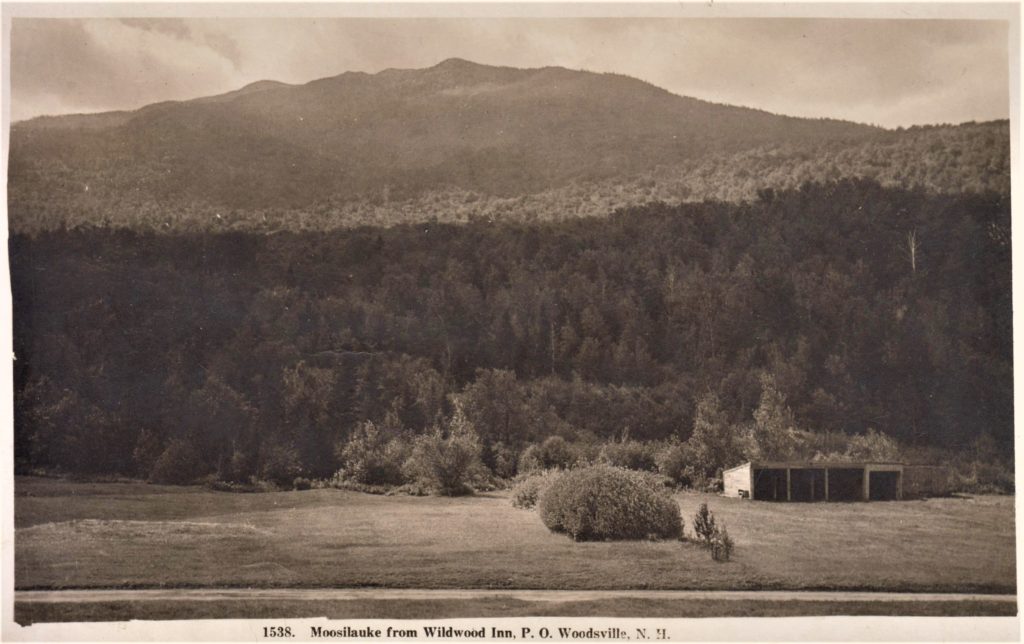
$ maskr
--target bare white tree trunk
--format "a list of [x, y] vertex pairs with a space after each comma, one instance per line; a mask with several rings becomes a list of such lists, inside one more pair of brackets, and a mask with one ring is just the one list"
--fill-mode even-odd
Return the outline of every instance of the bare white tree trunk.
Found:
[[907, 233], [907, 243], [908, 253], [912, 270], [912, 272], [916, 272], [916, 259], [917, 249], [916, 230], [913, 230]]

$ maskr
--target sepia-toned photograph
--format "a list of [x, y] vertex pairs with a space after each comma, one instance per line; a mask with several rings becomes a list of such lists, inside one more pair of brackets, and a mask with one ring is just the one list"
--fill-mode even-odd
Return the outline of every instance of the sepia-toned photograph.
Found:
[[[865, 15], [729, 15], [672, 5], [600, 15], [551, 5], [475, 15], [429, 4], [414, 11], [290, 13], [284, 7], [128, 5], [4, 5], [4, 112], [10, 377], [4, 385], [13, 489], [5, 541], [17, 639], [44, 624], [258, 620], [259, 639], [675, 639], [659, 626], [598, 629], [592, 618], [1017, 617], [1010, 120], [1017, 121], [1018, 10], [933, 15], [926, 10]], [[460, 631], [434, 619], [572, 618], [566, 630], [486, 625]], [[404, 620], [377, 635], [364, 620]]]

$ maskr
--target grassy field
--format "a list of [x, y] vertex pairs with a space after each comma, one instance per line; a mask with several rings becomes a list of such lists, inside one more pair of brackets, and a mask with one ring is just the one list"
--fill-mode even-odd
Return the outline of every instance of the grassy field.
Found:
[[851, 504], [772, 504], [686, 493], [676, 495], [686, 518], [704, 500], [727, 525], [737, 544], [733, 562], [718, 564], [694, 544], [674, 542], [621, 542], [575, 543], [544, 528], [536, 513], [513, 508], [504, 492], [455, 499], [375, 496], [333, 489], [259, 494], [235, 494], [188, 488], [118, 483], [78, 483], [20, 476], [15, 484], [16, 588], [192, 587], [203, 586], [590, 589], [850, 589], [958, 592], [1015, 592], [1013, 497], [997, 496]]

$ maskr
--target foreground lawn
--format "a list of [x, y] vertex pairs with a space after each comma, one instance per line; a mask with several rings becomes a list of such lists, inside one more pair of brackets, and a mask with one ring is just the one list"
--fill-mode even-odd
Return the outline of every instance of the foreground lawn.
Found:
[[676, 542], [625, 542], [575, 543], [544, 528], [536, 513], [513, 508], [504, 492], [457, 499], [375, 496], [336, 490], [249, 494], [218, 493], [203, 489], [116, 483], [87, 484], [19, 476], [15, 484], [16, 588], [255, 586], [334, 587], [625, 589], [843, 589], [916, 591], [1015, 592], [1013, 497], [999, 497], [849, 504], [772, 504], [688, 493], [676, 495], [688, 523], [700, 502], [707, 502], [737, 541], [733, 562], [718, 565], [698, 546]]

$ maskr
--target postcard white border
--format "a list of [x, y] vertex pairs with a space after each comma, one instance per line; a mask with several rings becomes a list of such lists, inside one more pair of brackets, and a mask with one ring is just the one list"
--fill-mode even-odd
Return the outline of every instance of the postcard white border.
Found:
[[[603, 618], [507, 618], [424, 620], [213, 620], [98, 623], [44, 623], [23, 627], [13, 623], [14, 582], [13, 475], [13, 369], [7, 361], [0, 368], [0, 438], [7, 456], [0, 458], [0, 478], [4, 491], [0, 498], [0, 638], [7, 641], [249, 641], [259, 639], [263, 625], [292, 625], [300, 634], [313, 624], [413, 627], [434, 623], [464, 628], [483, 625], [514, 629], [572, 627], [668, 628], [672, 641], [893, 641], [1021, 641], [1020, 617], [836, 617], [656, 619]], [[0, 173], [5, 177], [0, 194], [5, 215], [0, 219], [0, 230], [7, 239], [6, 187], [10, 97], [10, 30], [12, 17], [429, 17], [441, 18], [538, 17], [790, 18], [957, 19], [1002, 20], [1009, 22], [1010, 62], [1012, 196], [1021, 195], [1020, 148], [1020, 4], [1012, 3], [744, 2], [710, 0], [649, 3], [581, 3], [503, 2], [450, 3], [413, 2], [399, 3], [132, 3], [128, 2], [4, 3], [0, 8], [0, 43], [2, 47], [2, 121]], [[1024, 223], [1019, 220], [1014, 198], [1013, 237], [1014, 335], [1020, 339], [1024, 330], [1020, 308], [1024, 293]], [[0, 354], [13, 356], [10, 284], [6, 242], [0, 267]], [[1018, 374], [1015, 390], [1016, 408], [1022, 409], [1024, 379]], [[1017, 573], [1020, 587], [1020, 555], [1024, 541], [1017, 521]], [[1020, 446], [1024, 425], [1018, 412], [1015, 421], [1015, 444]], [[1024, 349], [1019, 341], [1014, 346], [1014, 364], [1022, 364]], [[1022, 463], [1015, 458], [1017, 481], [1021, 481]], [[1014, 501], [1018, 519], [1022, 509], [1019, 497]]]

